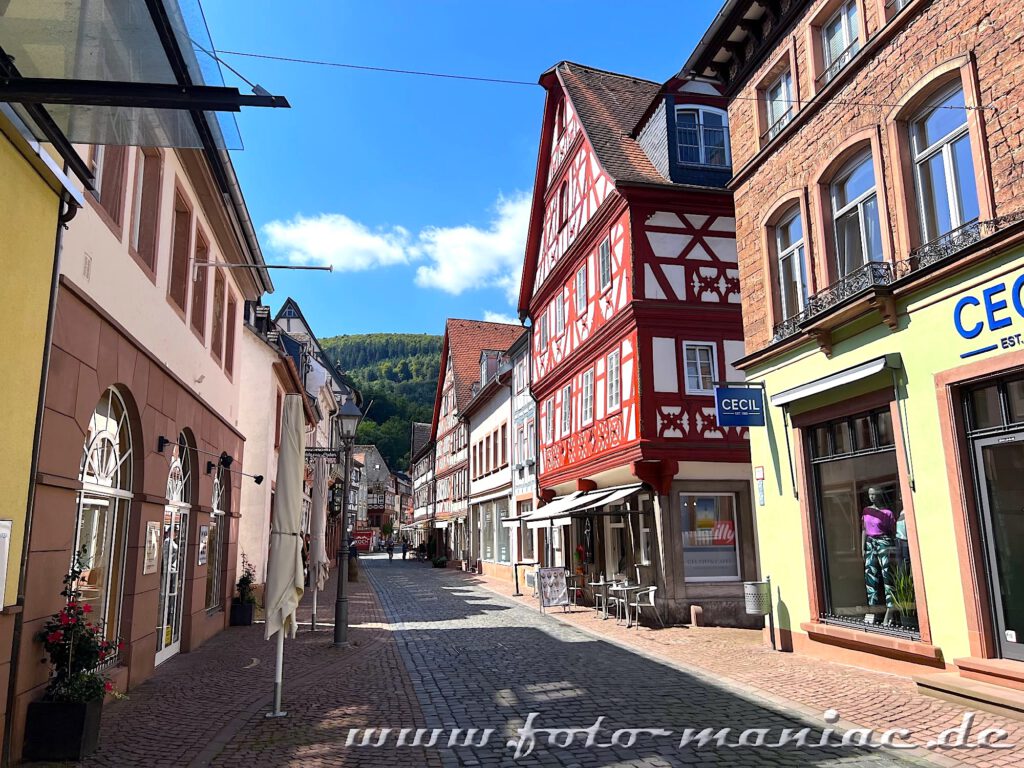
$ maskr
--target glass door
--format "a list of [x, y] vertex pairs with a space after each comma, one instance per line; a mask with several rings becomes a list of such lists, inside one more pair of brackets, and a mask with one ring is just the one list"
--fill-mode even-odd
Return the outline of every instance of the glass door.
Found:
[[985, 534], [989, 576], [996, 627], [996, 637], [1002, 658], [1024, 660], [1024, 550], [1019, 545], [1024, 539], [1024, 431], [1011, 434], [976, 440], [975, 446], [982, 520]]
[[160, 574], [160, 588], [157, 633], [157, 650], [155, 663], [159, 664], [177, 653], [180, 648], [183, 608], [185, 596], [185, 580], [188, 519], [190, 509], [186, 506], [169, 505], [165, 507], [163, 526], [163, 541]]

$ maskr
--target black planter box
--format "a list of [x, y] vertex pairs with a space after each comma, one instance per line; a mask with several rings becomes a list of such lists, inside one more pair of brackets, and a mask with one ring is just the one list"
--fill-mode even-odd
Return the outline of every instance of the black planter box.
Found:
[[230, 607], [230, 626], [250, 626], [253, 622], [255, 603], [245, 603], [233, 602]]
[[23, 759], [27, 761], [77, 761], [92, 753], [98, 745], [103, 699], [99, 698], [87, 703], [72, 703], [37, 701], [28, 704]]

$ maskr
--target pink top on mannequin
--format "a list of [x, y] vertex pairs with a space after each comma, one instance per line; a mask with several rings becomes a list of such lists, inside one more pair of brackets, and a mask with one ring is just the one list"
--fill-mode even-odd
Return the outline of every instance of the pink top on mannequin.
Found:
[[894, 535], [896, 527], [896, 521], [894, 513], [888, 509], [882, 509], [872, 506], [867, 506], [862, 511], [862, 521], [865, 534], [870, 537], [887, 536]]

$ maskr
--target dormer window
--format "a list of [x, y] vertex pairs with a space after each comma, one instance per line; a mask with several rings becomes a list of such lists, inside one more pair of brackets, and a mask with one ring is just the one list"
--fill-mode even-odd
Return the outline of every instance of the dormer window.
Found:
[[727, 114], [721, 110], [703, 106], [687, 105], [676, 108], [677, 159], [679, 163], [727, 167], [731, 164], [730, 158]]

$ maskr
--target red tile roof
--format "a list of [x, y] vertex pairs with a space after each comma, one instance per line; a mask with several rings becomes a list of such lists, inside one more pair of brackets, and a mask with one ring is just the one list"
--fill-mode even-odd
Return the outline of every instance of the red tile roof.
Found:
[[[485, 350], [506, 351], [526, 330], [522, 326], [490, 322], [458, 319], [448, 319], [446, 329], [447, 346], [452, 359], [456, 393], [456, 408], [461, 411], [472, 399], [472, 385], [480, 379], [480, 355]], [[442, 373], [446, 363], [442, 359]]]

